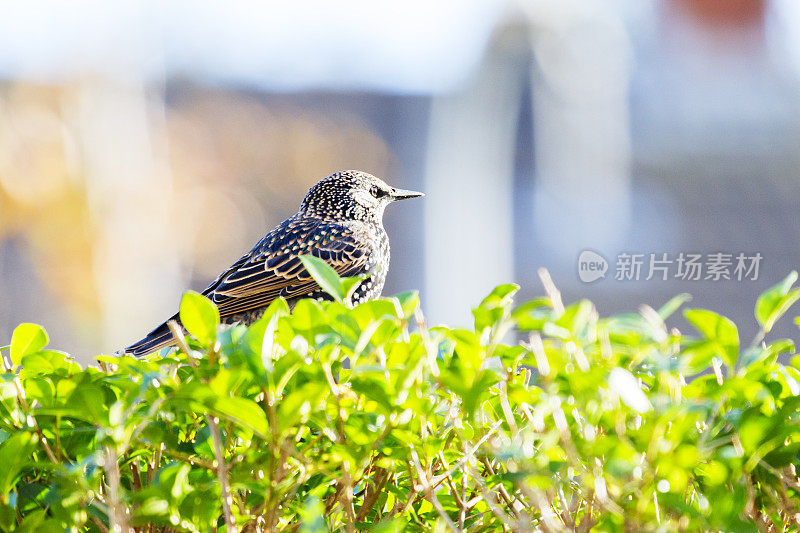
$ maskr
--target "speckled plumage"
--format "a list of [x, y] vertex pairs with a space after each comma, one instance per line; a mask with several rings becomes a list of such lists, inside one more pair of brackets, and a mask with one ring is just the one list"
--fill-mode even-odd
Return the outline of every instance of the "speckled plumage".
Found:
[[[367, 275], [354, 292], [351, 303], [357, 304], [381, 295], [390, 261], [390, 245], [382, 221], [385, 206], [393, 201], [423, 195], [416, 192], [396, 189], [370, 174], [353, 170], [347, 170], [330, 175], [311, 188], [303, 200], [299, 211], [276, 227], [205, 289], [202, 293], [217, 305], [223, 323], [251, 323], [259, 318], [270, 303], [278, 297], [284, 297], [292, 304], [302, 297], [328, 297], [305, 269], [299, 257], [308, 254], [324, 259], [341, 277]], [[136, 355], [143, 355], [172, 344], [172, 336], [165, 321], [143, 339], [127, 348], [126, 352]], [[180, 321], [177, 314], [170, 319]]]

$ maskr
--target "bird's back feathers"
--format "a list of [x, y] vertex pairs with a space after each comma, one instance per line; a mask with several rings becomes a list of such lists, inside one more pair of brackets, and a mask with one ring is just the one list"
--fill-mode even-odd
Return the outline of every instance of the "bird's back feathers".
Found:
[[[363, 222], [335, 222], [298, 214], [285, 221], [259, 241], [256, 245], [211, 283], [202, 293], [217, 305], [223, 323], [243, 321], [242, 317], [255, 317], [279, 296], [291, 300], [320, 293], [322, 289], [305, 269], [300, 259], [301, 255], [309, 254], [323, 259], [342, 277], [368, 274], [370, 269], [381, 261], [379, 256], [385, 251], [388, 260], [388, 239], [382, 226]], [[173, 344], [172, 336], [166, 322], [156, 328], [143, 339], [127, 348], [126, 352], [139, 356]], [[385, 276], [385, 268], [382, 272], [373, 272], [369, 282], [379, 295]], [[176, 314], [172, 319], [181, 324]]]

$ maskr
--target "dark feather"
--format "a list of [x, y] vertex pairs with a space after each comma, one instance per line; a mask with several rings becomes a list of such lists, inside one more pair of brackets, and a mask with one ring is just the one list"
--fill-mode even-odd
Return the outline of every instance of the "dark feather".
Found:
[[[167, 324], [167, 320], [153, 330], [144, 338], [128, 347], [125, 351], [135, 356], [139, 356], [144, 355], [168, 346], [173, 345], [174, 341], [172, 333]], [[175, 320], [179, 322], [177, 313], [169, 320]]]
[[[201, 293], [217, 304], [223, 324], [233, 322], [243, 315], [264, 309], [279, 296], [289, 300], [320, 292], [321, 288], [305, 269], [300, 259], [300, 255], [309, 254], [325, 259], [341, 277], [352, 276], [366, 273], [367, 253], [361, 249], [355, 233], [345, 225], [316, 218], [304, 218], [296, 216], [287, 220], [267, 235], [248, 252], [226, 270]], [[165, 322], [155, 329], [143, 339], [128, 347], [126, 351], [138, 356], [172, 344], [172, 336]], [[177, 314], [172, 318], [181, 324]]]

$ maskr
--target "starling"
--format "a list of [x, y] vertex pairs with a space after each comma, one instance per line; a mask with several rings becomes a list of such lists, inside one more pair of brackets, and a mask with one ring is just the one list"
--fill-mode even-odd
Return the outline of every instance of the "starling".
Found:
[[[303, 267], [299, 256], [309, 254], [324, 260], [342, 277], [365, 276], [350, 297], [353, 304], [379, 297], [383, 288], [390, 260], [389, 239], [382, 222], [385, 207], [393, 201], [423, 196], [422, 193], [394, 188], [375, 176], [359, 171], [348, 170], [335, 173], [321, 180], [308, 191], [297, 213], [283, 222], [265, 236], [248, 252], [226, 270], [201, 293], [218, 306], [222, 324], [240, 323], [248, 325], [258, 319], [273, 300], [282, 296], [292, 305], [301, 298], [330, 298]], [[126, 353], [141, 356], [174, 344], [168, 321], [181, 322], [178, 314], [157, 327], [144, 338], [128, 347]]]

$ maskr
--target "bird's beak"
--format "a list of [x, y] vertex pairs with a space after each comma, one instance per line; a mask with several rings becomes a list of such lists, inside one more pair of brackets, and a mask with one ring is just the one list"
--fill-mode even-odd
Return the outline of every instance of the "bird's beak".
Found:
[[423, 193], [415, 191], [399, 189], [394, 188], [391, 194], [393, 200], [401, 200], [418, 197], [423, 197], [424, 195]]

